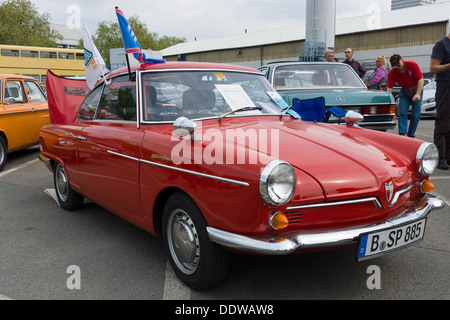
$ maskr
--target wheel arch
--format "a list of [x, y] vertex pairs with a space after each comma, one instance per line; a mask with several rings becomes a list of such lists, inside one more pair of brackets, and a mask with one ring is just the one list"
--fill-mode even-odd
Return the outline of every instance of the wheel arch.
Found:
[[4, 131], [2, 130], [0, 130], [0, 138], [4, 138], [3, 139], [6, 145], [7, 150], [9, 149], [8, 146], [9, 144], [8, 139]]
[[156, 235], [161, 236], [162, 234], [162, 220], [163, 216], [164, 208], [169, 198], [175, 193], [180, 192], [191, 198], [194, 203], [196, 203], [195, 201], [188, 193], [181, 189], [176, 187], [168, 187], [160, 192], [157, 197], [153, 209], [153, 227]]

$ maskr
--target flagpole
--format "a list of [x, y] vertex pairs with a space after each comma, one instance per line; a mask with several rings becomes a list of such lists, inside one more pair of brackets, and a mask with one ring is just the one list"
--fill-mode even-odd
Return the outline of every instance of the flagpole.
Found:
[[[129, 77], [130, 81], [134, 81], [135, 79], [135, 77], [131, 72], [130, 64], [128, 54], [126, 52], [126, 48], [125, 43], [123, 37], [122, 38], [124, 45], [125, 55], [128, 69]], [[117, 5], [115, 8], [116, 10], [119, 9]], [[120, 29], [120, 26], [119, 27]]]

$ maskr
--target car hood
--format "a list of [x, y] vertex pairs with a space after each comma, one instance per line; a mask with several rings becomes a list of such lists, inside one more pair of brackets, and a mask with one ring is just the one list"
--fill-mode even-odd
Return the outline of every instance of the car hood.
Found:
[[323, 88], [319, 89], [301, 89], [279, 90], [278, 91], [283, 98], [290, 104], [294, 98], [298, 98], [302, 100], [320, 97], [324, 97], [325, 99], [326, 106], [357, 106], [375, 104], [394, 104], [395, 102], [391, 94], [386, 92], [355, 88], [336, 88], [334, 89]]
[[[362, 138], [360, 134], [371, 130], [324, 124], [305, 122], [300, 120], [292, 121], [277, 121], [257, 120], [243, 124], [238, 121], [222, 121], [221, 130], [232, 130], [245, 134], [249, 132], [260, 133], [264, 136], [269, 135], [268, 140], [262, 139], [256, 144], [245, 147], [250, 148], [257, 148], [260, 153], [268, 154], [273, 159], [280, 159], [288, 162], [297, 169], [311, 176], [322, 188], [325, 197], [328, 201], [351, 197], [372, 195], [378, 192], [385, 192], [385, 183], [393, 182], [396, 189], [406, 186], [412, 182], [412, 177], [405, 157], [397, 156], [376, 144]], [[226, 138], [228, 144], [236, 144], [236, 142]], [[208, 132], [208, 126], [203, 126], [203, 132]]]
[[71, 124], [76, 120], [77, 114], [77, 110], [85, 98], [89, 91], [89, 89], [85, 80], [73, 79], [58, 76], [49, 70], [48, 69], [46, 79], [46, 86], [50, 118], [52, 124]]

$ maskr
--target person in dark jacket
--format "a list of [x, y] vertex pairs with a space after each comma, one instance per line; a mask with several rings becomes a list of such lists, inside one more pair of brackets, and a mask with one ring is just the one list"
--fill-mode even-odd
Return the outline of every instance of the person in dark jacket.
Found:
[[353, 56], [354, 52], [352, 48], [347, 48], [345, 51], [346, 60], [342, 62], [349, 65], [355, 70], [355, 72], [360, 76], [358, 77], [363, 78], [366, 73], [366, 71], [358, 61], [353, 59]]
[[449, 27], [448, 35], [436, 43], [432, 52], [430, 64], [430, 69], [431, 73], [436, 74], [436, 84], [437, 84], [435, 97], [436, 103], [436, 115], [434, 137], [434, 142], [438, 149], [440, 159], [437, 167], [442, 170], [449, 170], [450, 160], [450, 29]]

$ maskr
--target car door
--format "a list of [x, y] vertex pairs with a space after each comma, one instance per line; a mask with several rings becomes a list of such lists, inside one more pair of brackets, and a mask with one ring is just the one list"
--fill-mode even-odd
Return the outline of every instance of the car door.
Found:
[[48, 106], [47, 99], [37, 82], [30, 80], [25, 80], [24, 83], [25, 90], [27, 95], [28, 101], [31, 105], [31, 108], [34, 113], [35, 122], [34, 122], [38, 133], [42, 126], [46, 125], [50, 123], [50, 118]]
[[30, 145], [37, 142], [39, 137], [39, 131], [41, 126], [41, 122], [37, 120], [38, 115], [36, 111], [35, 104], [28, 103], [27, 95], [22, 80], [18, 79], [8, 79], [5, 81], [4, 102], [4, 109], [2, 115], [2, 129], [6, 134], [8, 141], [8, 150], [13, 150], [21, 147]]
[[136, 82], [129, 82], [129, 75], [113, 78], [110, 84], [105, 85], [98, 108], [92, 121], [81, 121], [83, 128], [78, 138], [78, 166], [81, 188], [85, 195], [106, 208], [129, 219], [140, 214], [139, 179], [139, 163], [143, 132], [138, 126], [136, 90]]

